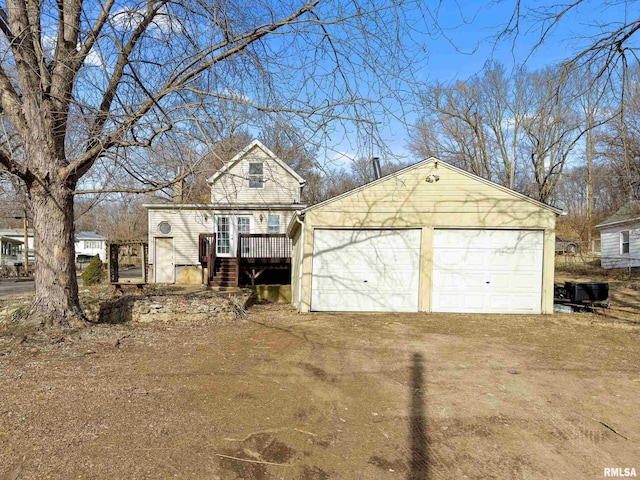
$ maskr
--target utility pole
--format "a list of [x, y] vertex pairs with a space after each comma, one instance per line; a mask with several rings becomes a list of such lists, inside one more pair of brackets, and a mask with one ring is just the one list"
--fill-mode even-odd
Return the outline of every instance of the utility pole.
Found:
[[23, 214], [24, 212], [23, 221], [24, 247], [23, 249], [24, 255], [24, 263], [25, 275], [29, 276], [29, 257], [28, 234], [28, 223], [26, 205], [26, 199], [23, 205]]
[[22, 205], [23, 213], [22, 217], [23, 221], [23, 235], [24, 245], [23, 249], [24, 261], [24, 269], [25, 275], [29, 276], [29, 264], [28, 227], [28, 212], [27, 193], [26, 189], [21, 189], [22, 193]]

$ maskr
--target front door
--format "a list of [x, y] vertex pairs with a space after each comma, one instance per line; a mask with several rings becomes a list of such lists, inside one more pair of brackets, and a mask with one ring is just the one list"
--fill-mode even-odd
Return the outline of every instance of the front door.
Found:
[[250, 233], [250, 216], [237, 216], [224, 215], [216, 217], [215, 228], [216, 226], [216, 255], [222, 257], [234, 257], [237, 255], [238, 235], [241, 233]]

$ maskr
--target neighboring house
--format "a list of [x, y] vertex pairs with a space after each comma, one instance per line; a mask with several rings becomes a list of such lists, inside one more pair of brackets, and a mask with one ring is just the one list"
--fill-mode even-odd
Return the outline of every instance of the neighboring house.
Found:
[[305, 182], [301, 177], [259, 141], [254, 141], [223, 166], [219, 171], [208, 179], [211, 190], [211, 204], [145, 204], [148, 211], [149, 251], [149, 280], [158, 283], [203, 283], [222, 286], [232, 286], [249, 279], [253, 282], [263, 271], [277, 269], [290, 271], [290, 242], [285, 234], [287, 224], [294, 216], [295, 211], [305, 207], [301, 203], [301, 192]]
[[602, 223], [595, 227], [600, 230], [601, 244], [601, 266], [606, 269], [617, 268], [628, 268], [640, 266], [640, 202], [630, 202], [622, 207], [613, 215]]
[[75, 247], [76, 263], [88, 263], [95, 255], [99, 255], [102, 262], [106, 262], [106, 237], [103, 236], [95, 232], [79, 232], [75, 234]]
[[22, 250], [23, 242], [14, 238], [4, 236], [0, 236], [0, 266], [4, 267], [7, 266], [12, 267], [17, 265], [21, 266], [24, 259]]
[[[19, 240], [21, 244], [24, 244], [24, 229], [20, 228], [21, 229], [0, 229], [0, 236], [7, 237], [15, 240]], [[28, 233], [27, 245], [28, 249], [29, 264], [33, 265], [35, 261], [34, 236], [33, 229], [29, 228]], [[20, 260], [23, 261], [24, 259]]]
[[338, 196], [302, 210], [289, 224], [288, 233], [292, 241], [292, 303], [301, 311], [378, 311], [504, 313], [553, 313], [555, 222], [561, 211], [438, 160], [431, 158]]

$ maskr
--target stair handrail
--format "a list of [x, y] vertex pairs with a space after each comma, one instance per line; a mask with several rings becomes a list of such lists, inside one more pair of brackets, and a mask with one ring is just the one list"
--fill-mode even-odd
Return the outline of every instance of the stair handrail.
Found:
[[216, 247], [215, 243], [216, 235], [215, 233], [200, 233], [198, 241], [198, 255], [199, 261], [203, 267], [205, 265], [210, 251]]
[[216, 234], [215, 233], [211, 234], [206, 234], [211, 236], [211, 242], [208, 249], [207, 254], [207, 270], [208, 282], [212, 281], [215, 276], [215, 266], [217, 245], [216, 244]]

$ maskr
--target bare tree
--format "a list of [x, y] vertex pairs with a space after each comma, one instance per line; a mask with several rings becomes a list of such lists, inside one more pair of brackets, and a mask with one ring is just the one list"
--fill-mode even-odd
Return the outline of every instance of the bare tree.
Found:
[[117, 181], [124, 171], [132, 181], [126, 188], [142, 191], [171, 185], [167, 167], [143, 150], [157, 146], [163, 138], [192, 138], [199, 133], [199, 114], [212, 105], [232, 102], [301, 127], [318, 136], [330, 126], [368, 122], [367, 133], [375, 132], [366, 112], [384, 113], [386, 100], [402, 91], [403, 78], [412, 78], [407, 69], [416, 65], [421, 51], [408, 43], [411, 28], [416, 27], [419, 3], [394, 2], [386, 6], [369, 0], [323, 2], [316, 0], [245, 2], [236, 1], [164, 0], [131, 2], [124, 6], [114, 1], [65, 0], [5, 0], [0, 3], [0, 27], [4, 50], [0, 67], [0, 108], [5, 119], [19, 138], [24, 155], [19, 158], [0, 148], [0, 163], [23, 180], [31, 196], [37, 258], [36, 291], [28, 319], [38, 325], [83, 325], [74, 267], [74, 193], [101, 191], [103, 186], [85, 182], [92, 169], [101, 169]]
[[549, 67], [528, 75], [526, 82], [526, 95], [531, 101], [527, 114], [522, 126], [523, 133], [521, 147], [530, 165], [528, 194], [543, 202], [551, 201], [568, 159], [585, 131], [581, 118], [576, 109], [574, 91], [574, 78], [570, 78], [564, 69], [556, 67]]
[[573, 104], [573, 85], [563, 69], [555, 67], [533, 72], [526, 72], [519, 69], [508, 74], [500, 64], [492, 63], [480, 74], [465, 82], [459, 82], [450, 88], [440, 84], [428, 88], [421, 98], [425, 114], [410, 136], [410, 147], [413, 152], [423, 157], [434, 155], [490, 180], [518, 189], [543, 201], [550, 199], [567, 160], [583, 131]]

